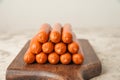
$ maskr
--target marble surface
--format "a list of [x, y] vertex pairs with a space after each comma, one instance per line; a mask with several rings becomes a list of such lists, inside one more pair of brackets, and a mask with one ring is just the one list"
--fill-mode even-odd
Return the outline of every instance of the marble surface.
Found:
[[[97, 54], [97, 55], [101, 61], [103, 69], [102, 70], [102, 74], [99, 76], [92, 79], [90, 80], [120, 80], [120, 27], [116, 27], [114, 28], [82, 28], [74, 29], [74, 31], [77, 35], [78, 38], [81, 38], [88, 39]], [[0, 80], [5, 80], [5, 77], [6, 69], [8, 66], [12, 61], [24, 45], [27, 41], [28, 40], [38, 31], [33, 29], [32, 30], [16, 31], [11, 32], [5, 31], [0, 32], [0, 72]]]

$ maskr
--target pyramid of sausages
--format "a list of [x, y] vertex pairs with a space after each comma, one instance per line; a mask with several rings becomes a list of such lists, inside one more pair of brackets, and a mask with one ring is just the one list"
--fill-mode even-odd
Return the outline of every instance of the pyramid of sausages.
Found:
[[77, 40], [75, 35], [72, 31], [71, 26], [70, 24], [65, 24], [62, 28], [62, 25], [58, 23], [56, 23], [51, 29], [51, 26], [49, 24], [45, 23], [46, 24], [41, 25], [41, 27], [38, 33], [31, 39], [29, 47], [26, 52], [24, 56], [24, 62], [28, 64], [30, 64], [36, 62], [40, 64], [44, 64], [49, 62], [51, 64], [56, 64], [60, 63], [65, 64], [70, 64], [72, 62], [75, 64], [81, 64], [83, 61], [83, 57], [78, 40]]

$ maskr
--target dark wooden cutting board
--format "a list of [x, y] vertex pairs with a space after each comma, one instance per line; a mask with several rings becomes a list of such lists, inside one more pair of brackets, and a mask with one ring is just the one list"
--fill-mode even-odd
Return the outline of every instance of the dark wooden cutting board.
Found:
[[41, 64], [33, 63], [35, 64], [29, 64], [29, 65], [25, 63], [24, 64], [23, 58], [24, 54], [28, 48], [29, 44], [30, 41], [29, 40], [20, 52], [12, 62], [7, 69], [6, 74], [6, 80], [87, 80], [93, 77], [100, 75], [101, 71], [101, 63], [97, 56], [96, 55], [92, 47], [88, 41], [89, 40], [81, 39], [80, 40], [79, 39], [80, 43], [80, 44], [84, 54], [84, 59], [85, 57], [83, 64], [81, 65], [77, 65], [70, 63], [72, 64], [66, 65], [59, 64], [55, 65], [52, 65], [48, 63], [43, 65]]

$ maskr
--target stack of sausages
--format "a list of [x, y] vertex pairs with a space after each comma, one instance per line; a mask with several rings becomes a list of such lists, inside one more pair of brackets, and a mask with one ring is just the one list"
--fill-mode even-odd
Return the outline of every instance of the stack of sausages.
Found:
[[70, 24], [65, 24], [62, 28], [62, 25], [58, 23], [56, 23], [53, 27], [52, 29], [51, 26], [49, 24], [45, 23], [46, 24], [41, 25], [41, 27], [38, 33], [31, 39], [29, 47], [24, 56], [24, 62], [28, 64], [30, 64], [36, 62], [40, 64], [44, 64], [48, 62], [51, 64], [56, 64], [60, 63], [65, 64], [70, 64], [72, 62], [75, 64], [82, 64], [84, 57], [83, 59], [82, 51], [81, 51], [79, 43], [75, 35], [72, 31], [71, 26]]

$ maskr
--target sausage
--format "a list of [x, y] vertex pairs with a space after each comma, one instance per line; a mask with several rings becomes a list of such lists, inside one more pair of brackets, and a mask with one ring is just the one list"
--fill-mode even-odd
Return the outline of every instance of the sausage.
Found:
[[78, 52], [79, 48], [78, 44], [75, 42], [73, 42], [68, 45], [68, 49], [70, 53], [74, 54]]
[[42, 49], [42, 45], [41, 44], [36, 38], [36, 36], [34, 37], [33, 38], [30, 43], [30, 46], [29, 46], [32, 53], [36, 54], [40, 53]]
[[53, 28], [50, 34], [50, 41], [54, 42], [52, 43], [56, 43], [60, 42], [61, 38], [61, 31], [62, 27], [61, 24], [57, 23], [56, 23]]
[[47, 54], [46, 54], [43, 52], [42, 52], [36, 55], [36, 62], [40, 64], [43, 64], [47, 62]]
[[45, 42], [47, 43], [43, 43], [42, 48], [42, 50], [43, 52], [48, 54], [52, 52], [54, 48], [54, 46], [52, 42]]
[[68, 51], [73, 54], [77, 53], [79, 50], [79, 43], [77, 39], [75, 34], [73, 33], [72, 32], [73, 38], [73, 42], [68, 44]]
[[68, 53], [63, 54], [60, 56], [60, 60], [62, 64], [69, 64], [71, 62], [71, 58], [72, 58], [70, 53], [66, 52]]
[[31, 53], [30, 49], [28, 49], [24, 55], [24, 62], [28, 64], [35, 62], [35, 55]]
[[55, 52], [53, 52], [48, 55], [48, 59], [49, 63], [53, 64], [57, 64], [59, 61], [59, 55]]
[[45, 23], [46, 24], [41, 25], [41, 27], [37, 35], [37, 38], [39, 42], [43, 43], [47, 42], [49, 38], [49, 34], [51, 29], [51, 26], [49, 24]]
[[69, 44], [68, 45], [68, 51], [73, 54], [77, 53], [81, 53], [82, 55], [83, 56], [84, 56], [83, 51], [81, 47], [80, 43], [76, 37], [75, 33], [72, 33], [73, 37], [73, 42]]
[[74, 64], [82, 64], [83, 60], [83, 57], [81, 53], [76, 53], [78, 54], [73, 54], [72, 56], [72, 60]]
[[55, 45], [55, 52], [60, 55], [64, 54], [66, 51], [66, 44], [65, 44], [62, 42], [58, 43]]
[[69, 24], [65, 24], [63, 28], [62, 35], [62, 41], [65, 43], [71, 43], [72, 41], [72, 32], [71, 25]]

